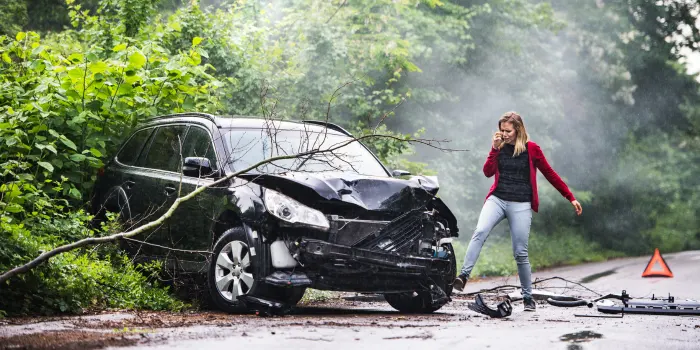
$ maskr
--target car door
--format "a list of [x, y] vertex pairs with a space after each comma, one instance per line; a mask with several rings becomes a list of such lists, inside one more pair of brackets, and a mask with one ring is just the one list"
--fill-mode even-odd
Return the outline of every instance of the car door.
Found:
[[[212, 236], [210, 229], [216, 219], [214, 209], [218, 198], [222, 200], [225, 198], [225, 186], [221, 188], [209, 188], [188, 201], [180, 204], [169, 221], [169, 228], [168, 245], [183, 250], [190, 250], [205, 251], [209, 249]], [[217, 157], [211, 135], [207, 129], [198, 125], [192, 125], [188, 131], [183, 146], [182, 159], [189, 157], [201, 157], [209, 159], [213, 172], [209, 174], [176, 174], [169, 174], [162, 179], [164, 187], [180, 187], [181, 196], [185, 196], [203, 185], [209, 185], [214, 181], [218, 166]], [[174, 252], [169, 256], [177, 266], [185, 270], [194, 271], [201, 269], [207, 256], [202, 254]], [[172, 203], [177, 196], [173, 196], [168, 198], [168, 203]]]
[[93, 208], [94, 212], [111, 211], [119, 213], [123, 223], [128, 224], [133, 221], [140, 211], [139, 204], [143, 200], [138, 197], [138, 185], [140, 173], [137, 167], [137, 162], [140, 155], [151, 135], [154, 129], [148, 128], [134, 132], [131, 136], [124, 144], [113, 161], [108, 164], [98, 183], [98, 190], [99, 196]]
[[[163, 180], [179, 176], [179, 166], [181, 155], [181, 146], [186, 134], [188, 126], [183, 124], [171, 125], [159, 126], [155, 131], [147, 151], [139, 161], [142, 167], [147, 169], [146, 175], [140, 178], [139, 189], [139, 195], [142, 199], [140, 220], [142, 224], [155, 220], [165, 214], [177, 195], [177, 186], [170, 185], [168, 181]], [[167, 221], [155, 229], [145, 234], [142, 238], [147, 244], [141, 245], [140, 249], [142, 254], [161, 259], [171, 252], [158, 246], [169, 246], [169, 222]]]

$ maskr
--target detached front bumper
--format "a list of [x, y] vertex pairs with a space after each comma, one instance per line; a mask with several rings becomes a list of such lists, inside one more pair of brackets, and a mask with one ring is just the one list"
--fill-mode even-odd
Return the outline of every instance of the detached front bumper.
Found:
[[302, 238], [298, 243], [299, 248], [298, 252], [302, 260], [307, 263], [318, 264], [325, 264], [329, 263], [337, 266], [344, 263], [351, 264], [359, 264], [377, 268], [380, 270], [395, 270], [401, 274], [409, 275], [422, 274], [430, 275], [439, 274], [443, 274], [450, 270], [450, 259], [408, 256], [392, 252], [386, 252], [352, 247], [330, 243], [316, 239]]

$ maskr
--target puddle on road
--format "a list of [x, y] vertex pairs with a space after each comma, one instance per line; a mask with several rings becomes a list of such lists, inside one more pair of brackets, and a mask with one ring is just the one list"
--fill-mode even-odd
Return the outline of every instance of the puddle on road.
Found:
[[[595, 339], [599, 339], [604, 336], [601, 334], [589, 331], [582, 331], [575, 333], [571, 333], [560, 336], [560, 340], [564, 342], [569, 342], [576, 343], [587, 342]], [[569, 346], [568, 349], [580, 349], [580, 346], [576, 347]], [[576, 344], [571, 344], [574, 345]]]
[[611, 275], [615, 273], [616, 273], [616, 269], [611, 269], [613, 270], [609, 270], [602, 272], [598, 273], [587, 276], [580, 280], [580, 283], [588, 283], [600, 278]]

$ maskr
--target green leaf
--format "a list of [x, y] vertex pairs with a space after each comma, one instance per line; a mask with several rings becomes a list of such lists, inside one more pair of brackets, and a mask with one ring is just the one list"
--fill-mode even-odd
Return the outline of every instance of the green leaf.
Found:
[[90, 154], [91, 152], [93, 156], [97, 157], [101, 157], [102, 155], [102, 153], [98, 150], [94, 148], [91, 148], [90, 150]]
[[74, 63], [79, 63], [83, 61], [83, 55], [80, 53], [74, 53], [70, 55], [69, 55], [67, 59], [71, 62]]
[[64, 136], [62, 137], [60, 137], [60, 141], [66, 146], [76, 151], [77, 151], [77, 146], [69, 139], [68, 139]]
[[72, 160], [76, 162], [81, 162], [85, 160], [86, 158], [86, 156], [81, 154], [72, 154], [68, 157]]
[[50, 163], [46, 162], [38, 162], [38, 165], [44, 168], [50, 172], [53, 172], [54, 170], [54, 168]]
[[47, 149], [52, 152], [52, 153], [57, 154], [57, 152], [56, 148], [52, 145], [47, 145], [46, 148]]
[[71, 188], [69, 192], [69, 195], [74, 198], [79, 199], [83, 198], [80, 192], [77, 188]]
[[81, 79], [83, 78], [85, 74], [85, 70], [79, 67], [75, 67], [69, 70], [68, 71], [68, 75], [72, 78], [78, 80], [76, 79]]
[[192, 44], [193, 46], [197, 46], [201, 43], [203, 39], [200, 37], [194, 37], [192, 40]]
[[26, 37], [26, 33], [24, 32], [18, 32], [16, 35], [16, 41], [21, 41]]
[[132, 66], [138, 69], [142, 67], [146, 62], [147, 61], [145, 56], [139, 51], [136, 51], [129, 56], [129, 61]]
[[63, 168], [63, 161], [61, 159], [57, 158], [56, 158], [52, 160], [52, 164], [60, 169], [61, 168]]
[[32, 181], [34, 180], [34, 176], [30, 174], [17, 174], [17, 178], [21, 180], [22, 181]]
[[4, 209], [6, 211], [10, 213], [19, 213], [23, 211], [24, 211], [23, 207], [20, 205], [16, 203], [11, 203], [7, 205], [6, 205]]
[[123, 43], [122, 44], [116, 45], [113, 49], [114, 52], [118, 52], [122, 51], [127, 48], [127, 44]]
[[95, 73], [99, 73], [103, 72], [108, 69], [108, 65], [105, 62], [101, 61], [97, 61], [99, 62], [94, 62], [89, 64], [88, 67], [90, 70], [91, 71]]

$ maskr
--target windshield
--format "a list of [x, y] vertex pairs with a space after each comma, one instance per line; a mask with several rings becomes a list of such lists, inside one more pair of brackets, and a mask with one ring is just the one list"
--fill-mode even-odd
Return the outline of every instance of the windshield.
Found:
[[292, 171], [319, 173], [340, 172], [351, 172], [363, 175], [388, 177], [387, 173], [378, 160], [360, 143], [347, 136], [320, 132], [313, 132], [305, 130], [276, 130], [256, 129], [231, 129], [224, 133], [224, 139], [231, 153], [230, 164], [234, 171], [246, 168], [271, 157], [286, 155], [292, 155], [313, 150], [325, 151], [313, 155], [275, 161], [258, 167], [256, 173], [282, 173]]

